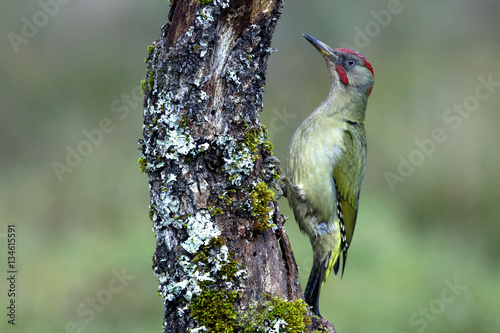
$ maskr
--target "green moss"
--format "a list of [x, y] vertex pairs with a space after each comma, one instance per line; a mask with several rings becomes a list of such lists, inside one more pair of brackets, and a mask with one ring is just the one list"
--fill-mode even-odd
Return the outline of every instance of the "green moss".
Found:
[[274, 147], [272, 143], [270, 142], [267, 131], [265, 126], [263, 124], [262, 128], [263, 128], [264, 137], [265, 141], [263, 142], [263, 146], [266, 151], [268, 155], [273, 155], [273, 151], [272, 153]]
[[199, 53], [200, 45], [196, 44], [194, 46], [193, 44], [193, 49], [196, 54], [197, 54]]
[[243, 142], [246, 145], [253, 155], [253, 162], [259, 158], [258, 151], [258, 146], [262, 145], [264, 155], [273, 155], [272, 151], [273, 149], [273, 144], [269, 140], [269, 138], [265, 126], [259, 127], [261, 128], [248, 129], [248, 125], [244, 127], [247, 128]]
[[265, 182], [259, 182], [255, 187], [250, 193], [249, 196], [251, 203], [251, 215], [255, 218], [254, 225], [255, 228], [261, 230], [266, 230], [274, 226], [274, 224], [269, 224], [270, 214], [272, 210], [270, 206], [270, 202], [274, 200], [274, 194], [272, 190], [268, 188]]
[[292, 301], [288, 301], [284, 300], [276, 296], [271, 299], [271, 304], [273, 308], [269, 314], [269, 319], [271, 322], [279, 318], [283, 319], [286, 323], [286, 325], [281, 332], [298, 333], [303, 332], [308, 324], [310, 326], [311, 321], [307, 314], [307, 305], [300, 299]]
[[236, 291], [221, 290], [215, 289], [206, 289], [206, 286], [202, 286], [202, 292], [194, 297], [188, 307], [191, 312], [191, 316], [195, 319], [200, 326], [205, 326], [209, 332], [216, 332], [227, 333], [234, 332], [234, 327], [237, 314], [234, 308], [234, 303], [237, 299], [239, 295]]
[[148, 45], [147, 47], [148, 55], [150, 55], [153, 51], [155, 47], [153, 46], [155, 45]]
[[145, 173], [147, 172], [146, 163], [146, 159], [142, 157], [138, 159], [139, 171], [140, 169], [141, 173]]
[[[153, 85], [154, 81], [153, 72], [151, 69], [148, 69], [147, 81], [149, 85], [149, 90], [153, 90]], [[148, 55], [144, 60], [145, 63], [147, 63], [149, 58], [151, 55], [151, 54], [155, 48], [154, 45], [148, 45]], [[141, 83], [141, 90], [143, 94], [146, 90], [146, 80], [142, 80]]]
[[[218, 277], [225, 281], [232, 280], [236, 278], [236, 272], [242, 269], [241, 265], [237, 261], [233, 259], [233, 253], [230, 253], [227, 260], [221, 267], [218, 273]], [[193, 261], [197, 262], [205, 260], [208, 258], [210, 249], [215, 248], [219, 248], [225, 245], [224, 237], [220, 236], [216, 238], [212, 238], [207, 246], [202, 246], [199, 251], [196, 252]]]
[[306, 331], [306, 326], [310, 325], [311, 321], [307, 311], [307, 306], [302, 299], [291, 301], [287, 301], [277, 296], [273, 297], [269, 295], [265, 295], [269, 300], [251, 306], [244, 316], [240, 317], [238, 321], [238, 326], [242, 328], [244, 333], [263, 333], [279, 319], [283, 324], [280, 328], [279, 332], [297, 333]]
[[192, 261], [197, 263], [197, 269], [201, 275], [216, 271], [215, 275], [210, 279], [199, 282], [200, 292], [192, 297], [188, 307], [190, 314], [196, 321], [198, 327], [204, 326], [210, 332], [230, 333], [234, 332], [255, 333], [264, 333], [273, 324], [280, 322], [280, 332], [288, 332], [293, 333], [304, 332], [310, 323], [310, 319], [307, 314], [307, 305], [301, 300], [287, 301], [279, 297], [267, 295], [265, 300], [251, 306], [247, 309], [240, 313], [236, 310], [235, 305], [241, 295], [238, 290], [231, 289], [231, 285], [238, 285], [242, 265], [234, 259], [234, 253], [228, 253], [227, 258], [223, 262], [221, 268], [215, 269], [216, 265], [213, 261], [213, 249], [225, 247], [225, 238], [220, 236], [211, 239], [208, 245], [201, 246]]
[[185, 114], [182, 115], [181, 126], [184, 127], [187, 125], [187, 115]]
[[208, 247], [221, 247], [226, 244], [223, 237], [220, 236], [216, 238], [212, 238], [209, 243]]
[[145, 92], [145, 86], [146, 82], [145, 80], [141, 80], [141, 94], [144, 94]]
[[149, 213], [148, 215], [151, 221], [153, 221], [154, 214], [156, 213], [156, 208], [154, 206], [150, 206]]
[[228, 195], [226, 194], [221, 198], [221, 196], [218, 197], [220, 198], [218, 199], [222, 199], [227, 206], [230, 206], [232, 203], [233, 202], [231, 197]]
[[231, 206], [233, 202], [231, 195], [236, 193], [236, 190], [234, 189], [229, 189], [231, 190], [223, 191], [225, 192], [219, 194], [216, 201], [221, 204], [223, 204], [227, 206]]
[[155, 46], [154, 48], [154, 45], [148, 45], [147, 49], [148, 55], [144, 60], [145, 63], [147, 63], [149, 58], [154, 50]]
[[252, 153], [253, 153], [257, 152], [257, 148], [260, 143], [261, 145], [261, 140], [262, 128], [253, 128], [255, 129], [248, 130], [246, 131], [245, 136], [244, 142]]
[[[228, 253], [227, 260], [223, 260], [222, 266], [216, 269], [215, 279], [206, 280], [199, 283], [201, 292], [193, 297], [187, 308], [191, 311], [191, 315], [196, 321], [199, 326], [205, 326], [209, 332], [233, 332], [236, 326], [237, 312], [234, 305], [240, 295], [239, 291], [228, 289], [226, 283], [229, 282], [234, 285], [238, 285], [237, 278], [237, 273], [243, 266], [233, 259], [234, 253]], [[193, 261], [198, 263], [198, 269], [202, 275], [214, 271], [215, 268], [211, 252], [216, 248], [222, 248], [225, 244], [225, 239], [221, 236], [216, 238], [212, 238], [207, 246], [202, 246], [195, 254]]]
[[219, 207], [210, 207], [212, 206], [208, 207], [210, 214], [214, 216], [221, 215], [223, 214], [223, 210]]
[[210, 3], [214, 0], [198, 0], [198, 4], [203, 5], [205, 5]]
[[236, 277], [236, 273], [240, 270], [241, 266], [236, 260], [230, 258], [229, 262], [222, 266], [220, 273], [225, 280], [230, 280], [235, 278]]
[[265, 332], [264, 326], [265, 321], [267, 320], [267, 316], [269, 312], [268, 307], [269, 302], [265, 302], [258, 305], [250, 305], [248, 311], [239, 319], [238, 326], [243, 328], [243, 333], [261, 333]]

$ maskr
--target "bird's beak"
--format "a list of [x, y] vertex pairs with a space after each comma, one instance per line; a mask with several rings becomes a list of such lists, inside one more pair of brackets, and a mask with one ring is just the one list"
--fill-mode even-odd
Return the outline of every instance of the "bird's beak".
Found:
[[303, 35], [317, 50], [321, 52], [321, 53], [324, 57], [329, 58], [333, 60], [337, 60], [338, 56], [334, 53], [334, 49], [333, 49], [324, 43], [317, 39], [311, 36], [304, 34]]

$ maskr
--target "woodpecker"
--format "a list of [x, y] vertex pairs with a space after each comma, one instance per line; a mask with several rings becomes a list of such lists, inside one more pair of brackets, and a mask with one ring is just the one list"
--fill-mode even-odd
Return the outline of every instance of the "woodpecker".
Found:
[[342, 252], [342, 277], [344, 272], [348, 248], [352, 239], [357, 216], [360, 191], [366, 168], [366, 137], [364, 127], [366, 105], [374, 83], [374, 73], [371, 65], [363, 55], [350, 49], [339, 48], [333, 49], [324, 43], [308, 35], [303, 35], [322, 55], [326, 61], [331, 81], [331, 86], [327, 97], [300, 125], [291, 139], [287, 155], [285, 193], [301, 231], [309, 236], [313, 250], [313, 265], [305, 291], [305, 300], [312, 308], [313, 312], [320, 316], [319, 307], [320, 291], [332, 270], [337, 274], [339, 270], [340, 255]]

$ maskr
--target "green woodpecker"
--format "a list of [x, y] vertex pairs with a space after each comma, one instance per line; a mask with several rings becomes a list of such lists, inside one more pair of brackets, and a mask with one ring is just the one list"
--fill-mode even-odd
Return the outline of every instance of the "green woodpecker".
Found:
[[286, 168], [286, 195], [301, 230], [310, 237], [313, 250], [313, 265], [305, 292], [305, 300], [312, 307], [314, 312], [319, 315], [319, 302], [320, 290], [333, 268], [336, 275], [339, 269], [340, 252], [343, 258], [342, 275], [344, 271], [348, 248], [351, 242], [356, 221], [360, 191], [366, 168], [366, 139], [364, 124], [366, 105], [374, 83], [374, 76], [372, 67], [365, 57], [354, 51], [342, 48], [334, 49], [307, 34], [303, 36], [322, 54], [326, 61], [331, 81], [331, 88], [326, 98], [304, 121], [298, 128], [293, 136], [289, 147]]

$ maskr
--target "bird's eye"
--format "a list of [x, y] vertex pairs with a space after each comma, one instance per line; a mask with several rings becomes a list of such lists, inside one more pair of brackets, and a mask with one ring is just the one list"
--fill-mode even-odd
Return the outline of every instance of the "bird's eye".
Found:
[[354, 66], [355, 65], [355, 61], [351, 59], [347, 61], [347, 64], [350, 66]]

